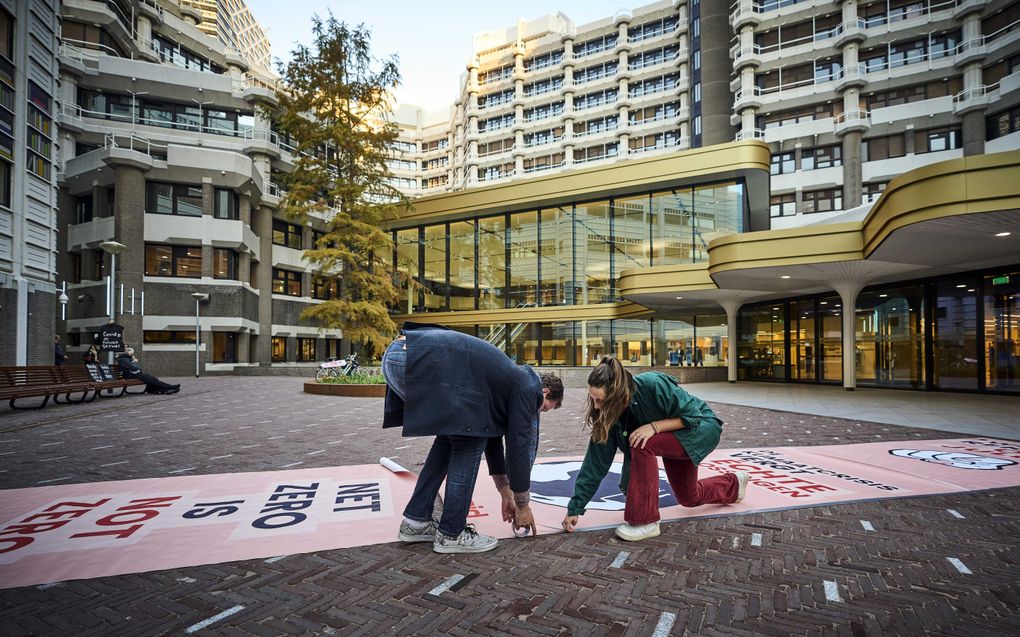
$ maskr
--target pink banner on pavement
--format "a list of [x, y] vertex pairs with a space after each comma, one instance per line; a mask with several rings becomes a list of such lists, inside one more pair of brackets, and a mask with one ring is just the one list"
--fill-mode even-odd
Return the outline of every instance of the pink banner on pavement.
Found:
[[[192, 476], [64, 485], [0, 491], [0, 588], [182, 567], [391, 542], [395, 540], [402, 512], [415, 483], [414, 474], [390, 471], [379, 464], [270, 472]], [[749, 512], [881, 498], [925, 495], [1020, 485], [1020, 443], [980, 438], [826, 446], [716, 450], [701, 466], [701, 477], [744, 469], [753, 476], [743, 503], [685, 509], [677, 504], [660, 470], [660, 506], [663, 520]], [[533, 471], [532, 500], [540, 532], [558, 532], [581, 463], [579, 458], [542, 458]], [[624, 499], [618, 487], [620, 463], [616, 463], [591, 502], [579, 528], [595, 528], [622, 523]], [[500, 497], [484, 474], [479, 480], [469, 518], [481, 532], [505, 538], [513, 536], [510, 526], [500, 520]]]

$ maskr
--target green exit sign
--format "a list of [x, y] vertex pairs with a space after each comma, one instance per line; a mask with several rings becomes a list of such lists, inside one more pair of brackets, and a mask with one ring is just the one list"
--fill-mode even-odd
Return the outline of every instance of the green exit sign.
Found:
[[1010, 283], [1010, 278], [1007, 274], [1007, 276], [993, 277], [992, 282], [993, 285], [1002, 285]]

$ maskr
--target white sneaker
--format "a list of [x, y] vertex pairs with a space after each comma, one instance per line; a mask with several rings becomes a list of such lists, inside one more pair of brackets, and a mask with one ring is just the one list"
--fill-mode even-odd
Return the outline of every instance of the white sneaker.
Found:
[[479, 553], [488, 551], [496, 548], [498, 541], [496, 537], [480, 534], [476, 531], [473, 525], [468, 524], [457, 538], [451, 538], [440, 532], [436, 532], [433, 544], [433, 551], [439, 553]]
[[660, 529], [658, 521], [649, 524], [637, 525], [624, 524], [617, 527], [615, 532], [618, 537], [626, 541], [638, 541], [655, 537], [660, 535]]
[[424, 542], [433, 542], [437, 534], [437, 530], [435, 522], [433, 521], [420, 525], [411, 526], [405, 519], [401, 524], [398, 534], [398, 539], [403, 542], [407, 543]]
[[740, 502], [744, 499], [746, 491], [746, 487], [749, 481], [750, 477], [749, 473], [746, 471], [736, 471], [734, 474], [738, 481], [738, 492], [736, 500], [733, 502]]

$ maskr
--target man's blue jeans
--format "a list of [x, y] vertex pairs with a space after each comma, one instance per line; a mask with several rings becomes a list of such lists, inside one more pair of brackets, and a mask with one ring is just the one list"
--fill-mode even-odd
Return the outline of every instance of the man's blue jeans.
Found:
[[[488, 439], [483, 437], [451, 436], [440, 435], [435, 438], [410, 499], [404, 511], [405, 518], [425, 523], [432, 519], [435, 500], [444, 479], [446, 483], [443, 511], [438, 530], [448, 537], [457, 537], [464, 531], [482, 455]], [[382, 371], [388, 385], [397, 395], [406, 401], [406, 359], [405, 340], [395, 340], [383, 355]]]

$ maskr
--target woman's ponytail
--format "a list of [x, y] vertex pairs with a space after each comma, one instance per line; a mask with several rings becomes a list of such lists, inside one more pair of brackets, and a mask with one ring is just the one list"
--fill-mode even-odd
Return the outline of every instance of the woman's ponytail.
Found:
[[605, 390], [605, 399], [597, 409], [592, 398], [588, 397], [584, 423], [592, 429], [592, 441], [601, 444], [607, 442], [609, 429], [620, 417], [629, 404], [634, 387], [633, 377], [615, 357], [604, 356], [590, 374], [587, 381], [589, 386]]

